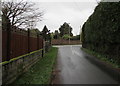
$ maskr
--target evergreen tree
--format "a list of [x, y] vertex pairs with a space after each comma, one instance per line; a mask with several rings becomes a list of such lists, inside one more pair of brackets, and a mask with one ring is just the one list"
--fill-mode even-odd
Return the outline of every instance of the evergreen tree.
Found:
[[59, 34], [58, 30], [55, 30], [54, 37], [54, 39], [58, 39], [59, 38]]
[[47, 40], [47, 35], [49, 31], [46, 25], [45, 25], [42, 31], [42, 35], [45, 41]]
[[69, 24], [65, 22], [59, 29], [60, 33], [61, 38], [62, 37], [67, 34], [68, 35], [73, 36], [72, 32], [72, 28]]

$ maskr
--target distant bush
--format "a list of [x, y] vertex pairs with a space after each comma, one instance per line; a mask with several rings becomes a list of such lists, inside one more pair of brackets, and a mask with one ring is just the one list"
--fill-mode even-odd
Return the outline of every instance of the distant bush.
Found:
[[119, 61], [120, 63], [120, 2], [100, 2], [98, 6], [96, 7], [94, 12], [89, 18], [83, 26], [82, 29], [82, 41], [83, 45], [81, 45], [85, 48], [87, 48], [91, 50], [99, 52], [99, 53], [107, 55], [107, 57], [111, 59], [111, 58]]
[[80, 35], [75, 35], [77, 36], [74, 36], [70, 39], [73, 40], [80, 40]]
[[61, 38], [66, 39], [72, 38], [67, 34], [66, 34]]

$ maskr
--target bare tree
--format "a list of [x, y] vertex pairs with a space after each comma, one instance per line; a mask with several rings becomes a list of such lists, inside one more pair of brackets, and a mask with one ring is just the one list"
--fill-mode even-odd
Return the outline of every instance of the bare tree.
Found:
[[33, 3], [27, 2], [23, 2], [23, 0], [19, 2], [12, 2], [14, 1], [9, 2], [11, 1], [7, 2], [9, 1], [3, 2], [2, 3], [2, 14], [8, 18], [10, 20], [11, 26], [22, 27], [20, 26], [24, 27], [22, 26], [27, 27], [30, 25], [31, 22], [33, 24], [34, 22], [34, 24], [39, 21], [41, 21], [43, 14], [43, 12], [38, 12], [39, 9], [38, 8], [34, 8], [35, 4]]

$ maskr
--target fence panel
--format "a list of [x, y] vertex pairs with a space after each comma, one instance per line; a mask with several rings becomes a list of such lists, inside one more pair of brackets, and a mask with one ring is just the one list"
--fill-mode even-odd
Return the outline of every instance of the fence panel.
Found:
[[37, 38], [31, 37], [30, 38], [30, 52], [33, 51], [37, 50]]
[[73, 45], [77, 44], [81, 44], [80, 40], [70, 40], [70, 43], [69, 40], [61, 39], [53, 39], [52, 41], [52, 45], [63, 45], [72, 44], [70, 45], [74, 44]]
[[7, 32], [6, 31], [2, 31], [2, 56], [5, 57], [1, 59], [5, 61], [7, 56]]
[[[43, 42], [42, 44], [43, 40], [42, 37], [38, 37], [40, 38], [38, 39], [36, 34], [36, 37], [31, 35], [29, 38], [30, 40], [29, 39], [30, 43], [29, 41], [29, 47], [28, 44], [28, 32], [27, 31], [25, 32], [24, 30], [24, 32], [20, 30], [16, 30], [14, 31], [15, 30], [11, 31], [11, 36], [10, 45], [11, 43], [10, 48], [10, 59], [14, 58], [21, 55], [27, 54], [29, 51], [28, 52], [28, 47], [30, 48], [30, 52], [43, 48]], [[7, 52], [8, 54], [7, 49], [7, 43], [8, 45], [7, 38], [8, 40], [7, 35], [7, 31], [2, 31], [2, 61], [6, 61], [7, 57]]]

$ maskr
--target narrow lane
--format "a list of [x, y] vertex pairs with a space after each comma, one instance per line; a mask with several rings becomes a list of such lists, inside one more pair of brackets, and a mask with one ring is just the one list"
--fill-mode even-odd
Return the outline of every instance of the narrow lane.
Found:
[[55, 80], [54, 84], [117, 84], [118, 82], [116, 81], [105, 72], [99, 68], [95, 65], [91, 63], [87, 58], [86, 60], [86, 56], [89, 56], [81, 50], [81, 46], [79, 45], [73, 46], [75, 45], [71, 46], [73, 45], [68, 45], [66, 46], [56, 46], [59, 47], [58, 57], [57, 61], [57, 65], [56, 69], [59, 70], [58, 75], [57, 73], [56, 82]]

